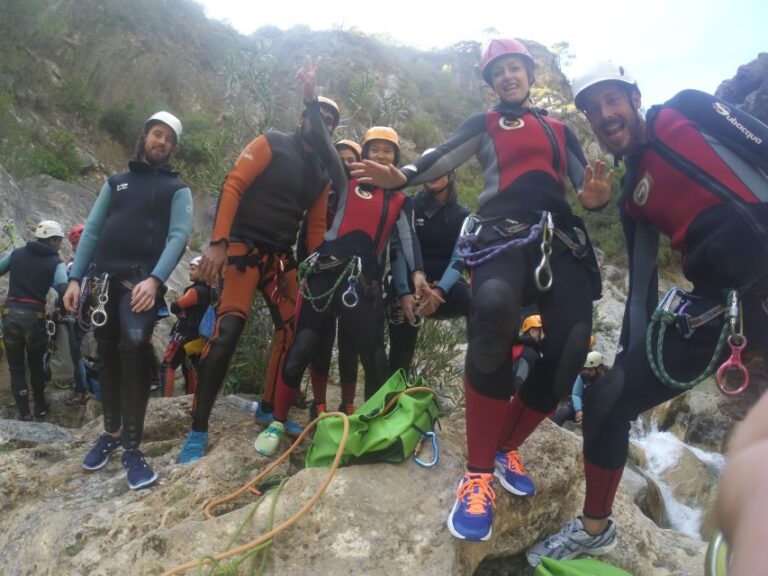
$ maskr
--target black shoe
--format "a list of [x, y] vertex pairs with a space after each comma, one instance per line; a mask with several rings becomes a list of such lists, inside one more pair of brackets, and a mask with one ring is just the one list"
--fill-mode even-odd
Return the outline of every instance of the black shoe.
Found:
[[36, 421], [44, 421], [47, 415], [50, 410], [50, 403], [46, 402], [42, 407], [42, 409], [38, 410], [37, 407], [35, 408], [34, 417]]
[[85, 469], [91, 471], [100, 469], [106, 465], [112, 453], [121, 446], [120, 438], [112, 436], [106, 432], [102, 432], [97, 438], [93, 445], [80, 465]]

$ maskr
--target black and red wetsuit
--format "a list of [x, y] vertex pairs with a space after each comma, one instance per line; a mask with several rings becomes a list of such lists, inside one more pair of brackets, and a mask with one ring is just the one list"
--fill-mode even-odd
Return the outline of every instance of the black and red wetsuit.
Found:
[[[557, 237], [552, 244], [553, 287], [540, 293], [534, 283], [534, 270], [541, 260], [540, 239], [503, 253], [471, 270], [472, 299], [465, 373], [468, 462], [469, 470], [492, 472], [497, 449], [515, 449], [568, 392], [586, 356], [591, 329], [592, 299], [600, 294], [599, 276], [582, 222], [573, 215], [566, 199], [566, 178], [580, 188], [586, 163], [578, 142], [569, 128], [541, 111], [499, 103], [492, 111], [469, 117], [443, 145], [403, 169], [411, 185], [431, 181], [475, 156], [483, 167], [484, 187], [478, 199], [478, 215], [484, 223], [476, 249], [507, 243], [512, 238], [526, 236], [528, 231], [514, 232], [517, 223], [538, 223], [544, 210], [552, 212], [557, 229], [584, 248], [580, 259]], [[517, 336], [521, 307], [535, 303], [539, 308], [546, 337], [542, 343], [542, 358], [510, 406], [509, 399], [515, 379], [513, 360], [510, 350]]]
[[307, 276], [305, 293], [317, 295], [326, 293], [336, 285], [343, 271], [351, 260], [359, 258], [361, 272], [356, 289], [359, 302], [351, 308], [342, 303], [342, 293], [348, 289], [348, 281], [344, 277], [331, 297], [333, 301], [328, 309], [320, 312], [301, 296], [297, 305], [296, 336], [285, 363], [276, 399], [275, 419], [284, 420], [297, 391], [302, 377], [317, 345], [317, 335], [326, 314], [336, 313], [342, 318], [356, 344], [365, 372], [365, 398], [370, 397], [384, 382], [388, 374], [382, 331], [383, 321], [380, 288], [382, 258], [391, 236], [399, 255], [406, 260], [410, 271], [423, 271], [420, 250], [413, 227], [413, 209], [411, 199], [401, 192], [374, 187], [361, 186], [356, 179], [349, 182], [346, 196], [340, 196], [338, 209], [334, 221], [317, 253], [316, 267]]
[[[608, 375], [591, 386], [584, 398], [584, 457], [587, 487], [584, 515], [595, 519], [609, 516], [627, 456], [630, 422], [645, 411], [683, 392], [665, 385], [652, 373], [646, 353], [645, 336], [650, 317], [658, 301], [656, 258], [659, 231], [670, 238], [674, 248], [682, 252], [684, 276], [694, 284], [693, 293], [704, 300], [695, 302], [685, 311], [693, 317], [718, 303], [724, 304], [728, 290], [740, 289], [748, 347], [768, 358], [768, 316], [762, 303], [768, 293], [768, 245], [765, 234], [768, 229], [768, 179], [757, 169], [749, 165], [675, 109], [662, 107], [646, 127], [647, 142], [625, 159], [627, 167], [620, 207], [630, 260], [630, 284], [621, 338], [622, 351]], [[680, 381], [688, 381], [701, 374], [712, 357], [722, 324], [721, 317], [696, 329], [690, 337], [670, 328], [665, 334], [663, 359], [668, 373]], [[688, 172], [667, 161], [663, 152], [648, 144], [655, 137], [686, 159], [692, 170], [718, 180], [730, 194], [741, 199], [741, 206], [724, 200]]]

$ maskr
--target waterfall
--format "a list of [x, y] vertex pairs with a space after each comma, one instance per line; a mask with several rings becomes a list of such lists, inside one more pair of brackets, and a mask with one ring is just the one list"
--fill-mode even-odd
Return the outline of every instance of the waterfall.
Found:
[[642, 418], [633, 424], [630, 440], [641, 447], [647, 457], [644, 471], [658, 486], [664, 499], [671, 527], [676, 530], [696, 539], [701, 539], [700, 528], [702, 517], [702, 509], [687, 506], [676, 499], [671, 487], [667, 485], [663, 479], [663, 472], [677, 464], [684, 450], [689, 450], [702, 462], [719, 476], [725, 463], [725, 457], [719, 453], [711, 452], [686, 444], [670, 432], [659, 431], [656, 422], [644, 423]]

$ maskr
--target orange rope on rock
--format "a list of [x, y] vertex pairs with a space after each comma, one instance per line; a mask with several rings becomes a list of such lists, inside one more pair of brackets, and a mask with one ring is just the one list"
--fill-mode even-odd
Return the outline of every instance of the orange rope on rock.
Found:
[[219, 554], [178, 566], [164, 573], [163, 576], [172, 576], [203, 565], [233, 557], [244, 553], [275, 537], [286, 530], [295, 523], [313, 507], [326, 490], [333, 478], [338, 467], [345, 448], [349, 430], [349, 422], [346, 414], [341, 412], [322, 413], [316, 420], [309, 424], [289, 448], [278, 459], [236, 491], [228, 495], [211, 500], [202, 511], [209, 520], [215, 518], [211, 511], [215, 508], [225, 503], [236, 499], [246, 492], [252, 492], [257, 489], [253, 486], [266, 476], [287, 458], [294, 449], [298, 447], [307, 435], [317, 424], [322, 419], [332, 417], [343, 417], [344, 429], [338, 450], [325, 478], [319, 489], [305, 505], [284, 522], [261, 536], [241, 546]]

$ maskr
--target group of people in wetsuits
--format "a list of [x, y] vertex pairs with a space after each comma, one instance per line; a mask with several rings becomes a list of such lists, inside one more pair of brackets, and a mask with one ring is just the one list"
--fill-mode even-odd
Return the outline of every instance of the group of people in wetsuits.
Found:
[[[418, 318], [440, 313], [467, 317], [467, 350], [464, 376], [468, 458], [447, 523], [451, 533], [461, 540], [486, 541], [492, 534], [496, 481], [516, 496], [535, 494], [535, 484], [522, 467], [516, 450], [569, 392], [588, 358], [593, 303], [601, 294], [600, 274], [587, 231], [566, 200], [569, 181], [586, 210], [601, 210], [610, 200], [612, 175], [603, 162], [588, 163], [572, 130], [530, 103], [530, 90], [535, 81], [535, 62], [524, 45], [515, 39], [494, 39], [483, 49], [480, 66], [484, 79], [499, 98], [493, 109], [471, 116], [442, 144], [401, 168], [398, 134], [390, 127], [371, 127], [360, 147], [350, 141], [332, 144], [331, 135], [342, 117], [337, 103], [315, 94], [316, 64], [299, 70], [306, 107], [293, 134], [271, 131], [257, 137], [244, 149], [224, 182], [210, 243], [197, 264], [200, 279], [219, 283], [217, 319], [201, 355], [191, 429], [178, 460], [189, 463], [204, 457], [208, 439], [208, 421], [257, 288], [269, 307], [276, 329], [260, 418], [267, 426], [256, 438], [255, 449], [265, 455], [275, 454], [283, 435], [299, 431], [287, 417], [305, 369], [310, 366], [316, 413], [325, 409], [330, 334], [336, 317], [347, 354], [342, 370], [342, 411], [353, 411], [356, 354], [365, 369], [365, 397], [374, 393], [392, 371], [409, 365]], [[586, 496], [582, 515], [531, 548], [526, 556], [533, 566], [544, 556], [567, 558], [584, 553], [600, 556], [616, 547], [617, 528], [609, 517], [627, 454], [629, 423], [641, 412], [682, 392], [663, 383], [647, 356], [643, 334], [657, 301], [654, 243], [659, 230], [683, 253], [686, 276], [695, 284], [689, 307], [708, 318], [688, 334], [667, 333], [668, 371], [686, 381], [713, 349], [718, 330], [705, 307], [724, 304], [727, 292], [737, 291], [747, 321], [741, 333], [758, 354], [766, 352], [766, 246], [763, 236], [768, 220], [762, 200], [767, 187], [764, 173], [743, 175], [752, 167], [733, 163], [726, 154], [696, 153], [703, 172], [731, 169], [739, 176], [727, 181], [738, 198], [735, 202], [668, 164], [646, 145], [650, 137], [640, 112], [640, 89], [622, 67], [603, 62], [574, 84], [575, 100], [605, 149], [628, 164], [620, 206], [630, 254], [630, 289], [619, 358], [610, 372], [590, 385], [583, 403], [584, 457]], [[82, 464], [88, 470], [101, 469], [120, 446], [131, 489], [152, 485], [157, 477], [139, 449], [148, 394], [147, 353], [163, 283], [179, 260], [191, 226], [191, 195], [167, 163], [181, 135], [181, 122], [165, 111], [148, 119], [129, 172], [110, 177], [89, 216], [64, 295], [65, 307], [74, 311], [87, 270], [109, 274], [107, 314], [114, 320], [97, 329], [106, 426]], [[545, 335], [526, 378], [519, 378], [520, 358], [516, 357], [522, 308], [536, 306]], [[482, 167], [484, 185], [473, 216], [457, 204], [452, 171], [474, 156]], [[387, 361], [383, 341], [382, 279], [387, 254], [392, 265], [388, 289], [400, 305], [404, 322], [392, 323], [393, 348]], [[703, 138], [693, 122], [664, 112], [654, 124], [655, 134], [670, 133], [684, 151]], [[303, 262], [297, 262], [292, 247], [303, 221]], [[401, 192], [405, 186], [425, 186], [414, 199]], [[683, 189], [685, 202], [671, 198]]]

